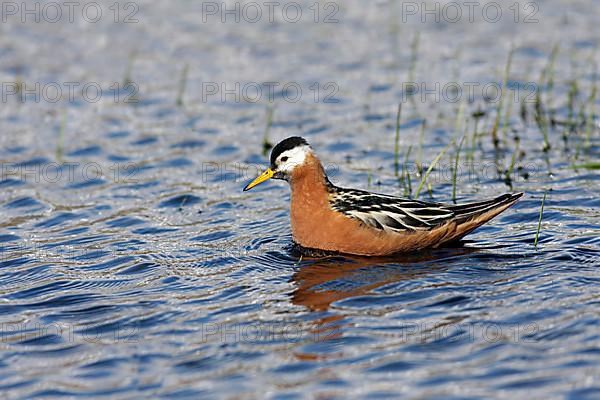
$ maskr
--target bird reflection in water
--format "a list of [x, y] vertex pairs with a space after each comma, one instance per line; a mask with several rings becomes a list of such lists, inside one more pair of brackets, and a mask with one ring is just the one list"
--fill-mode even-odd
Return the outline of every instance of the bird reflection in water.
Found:
[[[292, 303], [304, 307], [317, 314], [311, 334], [315, 341], [335, 340], [342, 337], [346, 316], [343, 309], [338, 308], [330, 312], [331, 304], [349, 298], [370, 294], [374, 290], [388, 284], [422, 278], [430, 274], [438, 273], [449, 268], [455, 258], [460, 259], [465, 255], [478, 250], [474, 248], [460, 247], [434, 250], [413, 254], [405, 254], [394, 257], [380, 257], [330, 256], [323, 258], [306, 258], [304, 254], [298, 269], [292, 276], [292, 281], [296, 287], [291, 296]], [[316, 355], [296, 352], [296, 357], [305, 360], [315, 359]]]

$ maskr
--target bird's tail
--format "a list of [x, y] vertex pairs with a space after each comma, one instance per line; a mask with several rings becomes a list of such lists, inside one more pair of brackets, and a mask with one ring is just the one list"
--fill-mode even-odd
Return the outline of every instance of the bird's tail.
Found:
[[446, 206], [446, 207], [454, 212], [455, 216], [456, 229], [448, 237], [443, 240], [443, 243], [448, 243], [456, 241], [460, 239], [499, 214], [517, 202], [520, 197], [522, 197], [523, 193], [516, 193], [512, 194], [505, 194], [494, 199], [480, 202]]

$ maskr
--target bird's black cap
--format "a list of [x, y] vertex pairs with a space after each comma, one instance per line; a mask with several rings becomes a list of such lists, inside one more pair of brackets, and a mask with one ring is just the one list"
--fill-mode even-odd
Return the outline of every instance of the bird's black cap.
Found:
[[279, 156], [282, 153], [288, 150], [290, 150], [296, 147], [304, 145], [308, 145], [308, 143], [303, 137], [294, 136], [285, 139], [277, 144], [273, 149], [271, 153], [270, 160], [271, 166], [275, 166], [275, 161]]

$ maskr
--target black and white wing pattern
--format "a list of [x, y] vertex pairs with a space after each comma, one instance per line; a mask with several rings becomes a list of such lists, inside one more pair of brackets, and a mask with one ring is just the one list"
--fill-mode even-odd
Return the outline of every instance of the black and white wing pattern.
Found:
[[368, 226], [385, 231], [399, 232], [404, 231], [429, 230], [455, 217], [455, 213], [445, 205], [436, 203], [430, 203], [393, 196], [371, 193], [366, 191], [334, 187], [330, 194], [330, 204], [334, 210], [361, 221]]

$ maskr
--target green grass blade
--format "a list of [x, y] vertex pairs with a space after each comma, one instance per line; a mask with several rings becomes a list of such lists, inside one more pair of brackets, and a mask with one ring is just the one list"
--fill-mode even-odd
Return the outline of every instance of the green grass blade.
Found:
[[176, 99], [176, 105], [181, 107], [184, 103], [183, 98], [184, 96], [187, 83], [188, 76], [189, 70], [189, 64], [186, 63], [182, 71], [179, 82], [177, 98]]
[[62, 115], [61, 121], [59, 129], [56, 149], [55, 156], [58, 162], [62, 164], [63, 163], [64, 145], [64, 139], [66, 128], [67, 118], [67, 114], [66, 110], [63, 110]]
[[600, 170], [600, 162], [591, 162], [587, 163], [574, 165], [570, 168], [574, 169], [579, 169], [596, 170]]
[[418, 199], [420, 192], [424, 185], [429, 175], [435, 166], [450, 147], [453, 143], [449, 143], [436, 157], [431, 164], [424, 175], [423, 176], [415, 194], [415, 199]]
[[268, 152], [273, 146], [269, 140], [269, 135], [273, 122], [274, 108], [268, 105], [266, 113], [266, 124], [264, 133], [262, 146], [263, 148], [263, 156], [267, 156]]
[[[508, 83], [514, 50], [515, 49], [511, 46], [506, 63], [505, 68], [499, 100], [497, 106], [496, 110], [496, 114], [494, 124], [492, 128], [491, 134], [493, 143], [496, 148], [499, 146], [498, 131], [502, 114], [502, 110], [504, 105], [504, 92], [508, 90], [506, 87]], [[510, 108], [510, 104], [508, 107]]]
[[456, 201], [456, 192], [457, 172], [458, 166], [460, 155], [460, 154], [464, 140], [465, 140], [465, 136], [463, 136], [460, 141], [459, 146], [456, 153], [452, 179], [453, 181], [453, 186], [452, 199], [455, 203]]
[[409, 145], [408, 149], [407, 149], [402, 167], [402, 175], [401, 173], [403, 188], [404, 186], [404, 196], [406, 197], [410, 195], [412, 191], [410, 176], [410, 175], [406, 169], [406, 165], [407, 165], [411, 150], [412, 150], [412, 145]]
[[419, 145], [417, 153], [417, 159], [416, 163], [419, 175], [421, 175], [423, 170], [422, 163], [422, 152], [424, 140], [425, 133], [427, 125], [427, 120], [423, 119], [420, 132], [419, 135]]
[[537, 250], [537, 246], [540, 232], [541, 228], [542, 219], [544, 208], [544, 206], [547, 194], [547, 190], [544, 194], [542, 201], [541, 206], [538, 223], [535, 239], [534, 244], [534, 246]]
[[402, 106], [402, 103], [399, 103], [397, 112], [396, 121], [395, 141], [394, 150], [394, 158], [395, 172], [395, 176], [398, 177], [399, 173], [399, 152], [400, 126]]

